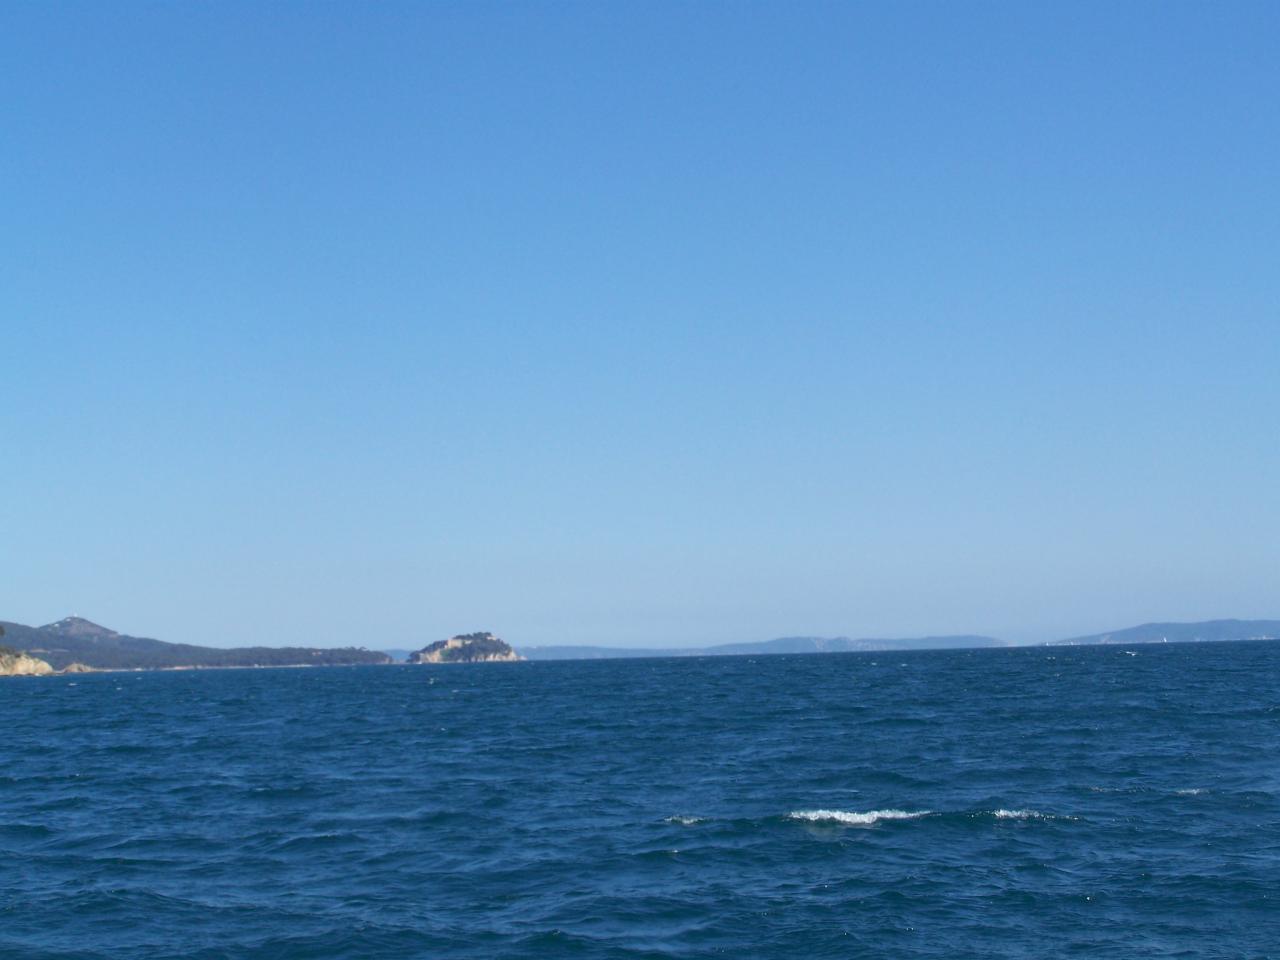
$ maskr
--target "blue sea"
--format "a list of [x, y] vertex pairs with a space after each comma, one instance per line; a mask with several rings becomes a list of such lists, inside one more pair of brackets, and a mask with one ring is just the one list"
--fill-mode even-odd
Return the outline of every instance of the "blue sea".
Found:
[[209, 960], [728, 957], [847, 958], [1256, 958], [1280, 956], [1280, 642], [616, 661], [104, 674], [0, 681], [0, 956], [7, 960]]

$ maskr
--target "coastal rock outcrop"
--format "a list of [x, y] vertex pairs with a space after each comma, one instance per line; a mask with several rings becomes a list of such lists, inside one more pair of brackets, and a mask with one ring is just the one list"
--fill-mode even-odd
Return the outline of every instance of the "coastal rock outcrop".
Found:
[[437, 641], [410, 655], [407, 661], [412, 664], [474, 662], [506, 662], [524, 659], [509, 645], [492, 634], [484, 631], [451, 637], [447, 640]]
[[54, 670], [49, 663], [25, 653], [6, 647], [0, 647], [0, 676], [35, 676], [53, 674]]

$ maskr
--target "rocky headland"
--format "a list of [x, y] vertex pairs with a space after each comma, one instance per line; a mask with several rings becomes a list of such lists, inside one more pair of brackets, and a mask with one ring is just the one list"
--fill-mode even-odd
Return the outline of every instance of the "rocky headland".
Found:
[[[0, 644], [0, 676], [32, 676], [47, 675], [54, 672], [52, 666], [47, 662], [6, 645]], [[4, 637], [6, 632], [3, 626], [0, 626], [0, 637]]]
[[37, 676], [53, 674], [55, 670], [48, 662], [8, 647], [0, 647], [0, 676]]
[[510, 662], [524, 659], [508, 644], [490, 633], [477, 632], [452, 637], [446, 640], [437, 641], [410, 655], [407, 661], [412, 664], [478, 662]]

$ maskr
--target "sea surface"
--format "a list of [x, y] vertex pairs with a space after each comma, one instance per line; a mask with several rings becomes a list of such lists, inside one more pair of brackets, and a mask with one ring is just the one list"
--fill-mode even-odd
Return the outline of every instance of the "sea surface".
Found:
[[1218, 958], [1280, 957], [1280, 642], [617, 661], [104, 674], [0, 681], [0, 956], [5, 960], [240, 960], [460, 958]]

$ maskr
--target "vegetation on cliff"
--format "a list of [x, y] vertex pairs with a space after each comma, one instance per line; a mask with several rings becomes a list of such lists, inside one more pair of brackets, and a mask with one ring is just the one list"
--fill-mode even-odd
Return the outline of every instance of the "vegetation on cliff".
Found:
[[514, 661], [522, 659], [510, 645], [490, 633], [478, 632], [451, 637], [447, 640], [438, 641], [410, 655], [409, 663], [436, 663]]
[[[28, 655], [7, 645], [0, 644], [0, 676], [46, 675], [54, 672], [50, 664], [43, 660]], [[0, 636], [4, 636], [4, 629], [0, 626]]]

